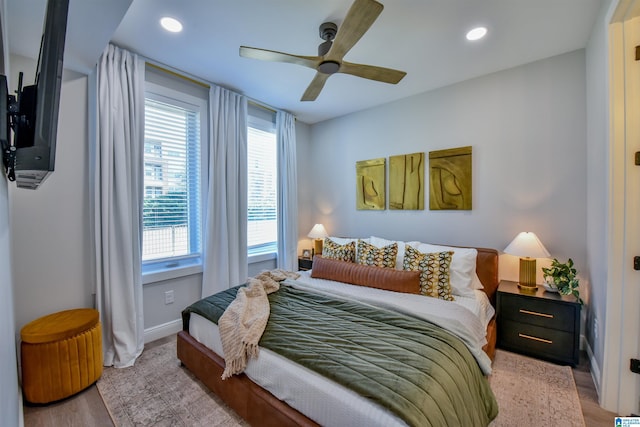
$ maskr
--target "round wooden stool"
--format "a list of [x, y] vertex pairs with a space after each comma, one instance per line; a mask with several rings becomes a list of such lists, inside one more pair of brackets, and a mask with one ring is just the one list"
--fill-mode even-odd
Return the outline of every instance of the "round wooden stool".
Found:
[[93, 309], [72, 309], [44, 316], [25, 325], [21, 330], [21, 341], [22, 385], [25, 400], [32, 403], [48, 403], [68, 397], [83, 390], [98, 380], [102, 373], [103, 365], [101, 329], [98, 311]]

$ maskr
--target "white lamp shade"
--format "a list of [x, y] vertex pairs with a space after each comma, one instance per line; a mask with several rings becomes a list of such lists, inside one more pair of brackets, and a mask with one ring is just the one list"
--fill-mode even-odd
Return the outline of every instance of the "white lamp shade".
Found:
[[309, 238], [320, 239], [322, 239], [328, 236], [328, 234], [322, 224], [315, 224], [311, 230], [308, 235]]
[[505, 253], [516, 256], [531, 258], [546, 258], [550, 257], [550, 254], [538, 238], [533, 232], [520, 232], [504, 250]]

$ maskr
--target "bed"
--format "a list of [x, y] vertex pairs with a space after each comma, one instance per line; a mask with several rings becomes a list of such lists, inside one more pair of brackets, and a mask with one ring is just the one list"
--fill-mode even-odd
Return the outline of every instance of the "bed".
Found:
[[[177, 336], [177, 353], [180, 360], [192, 373], [251, 425], [295, 426], [332, 425], [381, 425], [394, 426], [412, 424], [400, 418], [390, 410], [375, 403], [368, 403], [367, 399], [302, 366], [290, 362], [277, 353], [261, 348], [259, 363], [250, 362], [246, 372], [223, 381], [221, 377], [225, 364], [223, 358], [219, 356], [221, 349], [216, 343], [217, 329], [207, 320], [197, 314], [186, 314], [185, 328]], [[490, 309], [484, 311], [492, 316], [482, 321], [482, 328], [486, 327], [486, 341], [482, 343], [482, 355], [472, 352], [484, 374], [490, 373], [490, 362], [494, 357], [496, 338], [496, 325], [493, 308], [498, 281], [498, 254], [496, 250], [483, 248], [455, 248], [453, 254], [471, 251], [475, 254], [475, 269], [474, 274], [481, 284], [482, 289], [473, 291], [484, 293]], [[351, 293], [373, 298], [370, 302], [374, 305], [377, 293], [385, 300], [388, 291], [354, 289], [363, 288], [311, 277], [313, 272], [301, 272], [301, 278], [285, 287], [306, 292], [308, 287], [324, 286], [322, 293], [332, 293], [334, 288], [340, 291], [347, 288], [345, 295], [337, 294], [336, 299]], [[317, 386], [322, 399], [315, 395], [299, 397], [309, 389]], [[400, 304], [405, 304], [413, 295], [400, 296]], [[378, 239], [375, 243], [379, 246], [391, 242]], [[280, 384], [284, 378], [295, 386]], [[456, 306], [466, 304], [459, 302]]]

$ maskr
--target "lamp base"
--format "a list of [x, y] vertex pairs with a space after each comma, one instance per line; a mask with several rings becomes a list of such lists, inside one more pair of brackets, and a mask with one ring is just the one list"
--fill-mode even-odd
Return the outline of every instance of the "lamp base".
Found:
[[323, 247], [323, 239], [315, 239], [314, 242], [314, 254], [317, 255], [322, 255]]
[[524, 284], [518, 283], [518, 287], [521, 293], [528, 294], [534, 294], [537, 292], [538, 288], [536, 285]]
[[531, 294], [535, 294], [537, 292], [536, 277], [536, 258], [520, 258], [520, 262], [519, 265], [520, 269], [519, 274], [519, 280], [518, 287], [521, 293]]

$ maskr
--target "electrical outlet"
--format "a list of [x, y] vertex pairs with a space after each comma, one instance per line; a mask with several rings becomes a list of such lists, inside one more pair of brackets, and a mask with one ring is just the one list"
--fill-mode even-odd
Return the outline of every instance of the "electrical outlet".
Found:
[[165, 305], [171, 304], [174, 303], [174, 291], [172, 290], [165, 292]]

